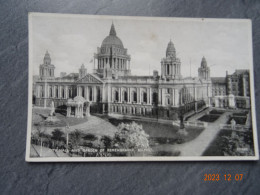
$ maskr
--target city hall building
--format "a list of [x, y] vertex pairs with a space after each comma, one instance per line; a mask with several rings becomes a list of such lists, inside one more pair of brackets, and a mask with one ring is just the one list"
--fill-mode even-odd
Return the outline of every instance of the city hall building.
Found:
[[114, 25], [112, 24], [109, 34], [103, 41], [100, 47], [97, 48], [97, 53], [94, 54], [94, 73], [88, 72], [84, 65], [81, 66], [78, 73], [72, 73], [68, 74], [62, 73], [60, 77], [54, 77], [55, 66], [51, 62], [50, 54], [46, 52], [42, 63], [39, 67], [39, 75], [34, 81], [34, 99], [33, 97], [34, 106], [43, 107], [50, 107], [52, 100], [57, 109], [67, 110], [67, 116], [83, 117], [89, 115], [85, 112], [108, 114], [114, 114], [136, 117], [145, 117], [169, 120], [176, 120], [179, 116], [192, 111], [196, 111], [205, 106], [209, 105], [212, 94], [212, 85], [210, 75], [210, 70], [204, 57], [198, 70], [198, 77], [194, 78], [183, 78], [181, 72], [181, 61], [176, 55], [176, 51], [172, 41], [169, 42], [166, 48], [166, 54], [162, 59], [158, 59], [158, 63], [161, 67], [161, 74], [159, 75], [157, 70], [153, 71], [153, 75], [141, 76], [137, 76], [131, 75], [131, 57], [120, 39], [117, 35]]

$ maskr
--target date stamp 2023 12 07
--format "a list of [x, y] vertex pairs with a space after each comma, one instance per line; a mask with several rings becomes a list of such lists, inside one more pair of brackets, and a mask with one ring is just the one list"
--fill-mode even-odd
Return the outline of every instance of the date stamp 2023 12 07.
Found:
[[234, 181], [242, 181], [244, 178], [244, 174], [236, 173], [238, 174], [204, 174], [204, 176], [203, 180], [207, 182], [210, 181], [214, 181], [212, 182], [217, 181], [215, 182], [222, 181], [229, 181], [227, 182]]

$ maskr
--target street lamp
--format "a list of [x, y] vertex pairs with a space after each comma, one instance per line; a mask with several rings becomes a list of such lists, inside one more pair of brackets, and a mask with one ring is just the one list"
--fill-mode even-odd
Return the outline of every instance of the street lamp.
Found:
[[69, 152], [68, 148], [69, 142], [69, 131], [70, 127], [68, 122], [66, 122], [66, 128], [65, 126], [67, 136], [66, 134], [66, 148], [67, 146], [66, 150], [67, 154]]

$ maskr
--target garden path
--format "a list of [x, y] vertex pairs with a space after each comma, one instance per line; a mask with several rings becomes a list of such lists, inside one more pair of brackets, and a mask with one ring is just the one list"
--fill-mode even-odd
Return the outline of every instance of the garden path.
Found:
[[208, 125], [198, 137], [191, 141], [181, 144], [173, 144], [175, 145], [168, 144], [160, 145], [156, 146], [156, 150], [161, 151], [179, 151], [181, 152], [180, 156], [186, 156], [190, 157], [195, 156], [201, 156], [210, 144], [216, 137], [220, 130], [219, 126], [220, 124], [224, 124], [228, 121], [228, 116], [233, 112], [224, 112], [215, 122], [209, 123], [208, 124]]
[[208, 125], [205, 129], [198, 137], [193, 140], [189, 142], [177, 145], [171, 146], [175, 149], [173, 150], [177, 150], [181, 151], [181, 156], [201, 156], [206, 149], [213, 140], [214, 140], [221, 129], [219, 127], [220, 124], [225, 124], [228, 120], [228, 116], [232, 113], [230, 112], [224, 112], [215, 122], [211, 123], [208, 123]]

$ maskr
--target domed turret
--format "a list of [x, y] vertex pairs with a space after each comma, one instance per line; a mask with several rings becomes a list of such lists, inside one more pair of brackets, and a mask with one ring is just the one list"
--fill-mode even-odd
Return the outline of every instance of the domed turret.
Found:
[[211, 79], [210, 78], [210, 69], [207, 65], [207, 62], [205, 57], [203, 56], [201, 63], [201, 66], [198, 70], [198, 74], [199, 78], [207, 80]]
[[206, 68], [207, 66], [207, 62], [204, 56], [203, 57], [201, 63], [201, 67]]
[[169, 41], [166, 51], [166, 57], [176, 57], [176, 51], [173, 43], [170, 39], [170, 43]]
[[51, 64], [51, 60], [50, 55], [47, 50], [46, 52], [43, 59], [43, 64], [41, 64], [39, 68], [39, 72], [40, 78], [45, 79], [50, 79], [54, 78], [54, 72], [55, 66]]
[[170, 41], [167, 46], [166, 53], [166, 57], [161, 60], [161, 72], [162, 78], [173, 79], [179, 79], [182, 77], [181, 74], [181, 64], [180, 59], [176, 57], [176, 51], [173, 43], [170, 39]]
[[47, 50], [46, 52], [43, 60], [44, 64], [49, 65], [51, 64], [51, 59], [49, 54]]

